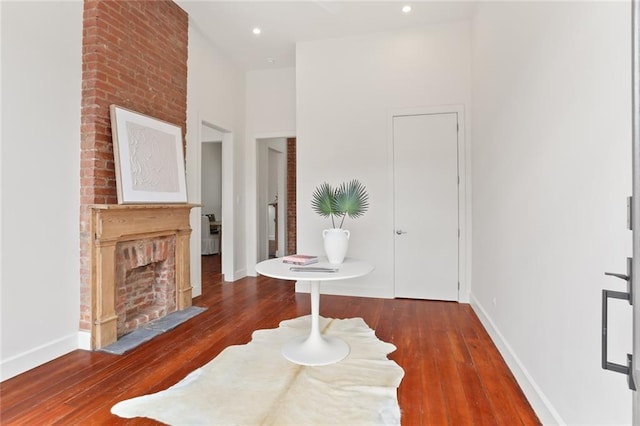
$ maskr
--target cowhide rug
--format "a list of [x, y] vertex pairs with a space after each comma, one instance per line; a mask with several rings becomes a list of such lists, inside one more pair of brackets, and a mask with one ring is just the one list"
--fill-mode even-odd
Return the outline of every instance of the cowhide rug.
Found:
[[393, 345], [380, 341], [361, 318], [345, 319], [320, 318], [320, 326], [323, 334], [340, 337], [350, 344], [351, 352], [344, 360], [332, 365], [311, 367], [298, 365], [286, 360], [281, 354], [281, 346], [292, 337], [308, 334], [310, 327], [310, 315], [281, 322], [279, 328], [254, 331], [251, 342], [245, 345], [228, 347], [209, 363], [191, 373], [179, 383], [163, 391], [123, 401], [112, 407], [112, 413], [124, 418], [147, 417], [172, 425], [371, 425], [400, 425], [400, 411], [397, 399], [397, 389], [404, 375], [402, 368], [386, 357], [397, 348]]

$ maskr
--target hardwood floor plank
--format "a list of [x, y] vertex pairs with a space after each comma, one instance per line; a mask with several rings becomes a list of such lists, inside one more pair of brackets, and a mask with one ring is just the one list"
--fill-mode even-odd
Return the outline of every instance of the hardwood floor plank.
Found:
[[[263, 277], [248, 277], [233, 283], [224, 283], [219, 272], [207, 272], [203, 277], [203, 295], [194, 299], [194, 305], [208, 307], [206, 311], [172, 330], [121, 356], [77, 350], [0, 384], [0, 424], [5, 425], [105, 425], [154, 425], [158, 423], [148, 419], [122, 419], [110, 414], [111, 407], [121, 400], [166, 389], [214, 358], [228, 346], [247, 343], [256, 329], [276, 328], [281, 321], [310, 314], [309, 294], [296, 294], [292, 283]], [[394, 344], [398, 349], [388, 356], [404, 369], [405, 376], [397, 392], [404, 425], [532, 425], [540, 423], [506, 365], [469, 305], [445, 302], [398, 299], [379, 299], [321, 295], [320, 315], [337, 318], [362, 317], [381, 340]], [[214, 271], [217, 266], [203, 265], [203, 270]], [[219, 261], [219, 256], [208, 256], [207, 261]]]
[[470, 411], [463, 386], [463, 382], [460, 376], [455, 362], [453, 358], [448, 336], [446, 331], [434, 331], [434, 341], [437, 348], [437, 357], [436, 364], [440, 375], [441, 373], [441, 384], [450, 424], [455, 425], [469, 425], [473, 424], [472, 415]]
[[[415, 337], [413, 344], [417, 344], [418, 352], [418, 356], [417, 360], [420, 367], [419, 371], [422, 390], [422, 400], [423, 424], [430, 425], [446, 425], [450, 424], [443, 391], [441, 371], [438, 368], [437, 364], [438, 352], [437, 347], [433, 339], [434, 328], [429, 326], [429, 320], [418, 322], [418, 334], [417, 343]], [[435, 313], [437, 314], [437, 310], [428, 309], [424, 309], [425, 306], [416, 305], [416, 309], [418, 317], [428, 316]], [[401, 385], [401, 392], [405, 392]], [[407, 360], [407, 362], [412, 362], [412, 360]]]
[[459, 330], [447, 330], [447, 336], [451, 350], [451, 353], [454, 360], [459, 363], [472, 363], [471, 356], [467, 348], [464, 338]]
[[415, 315], [415, 310], [410, 304], [402, 303], [402, 309], [395, 310], [391, 341], [397, 348], [397, 354], [394, 359], [404, 370], [405, 374], [398, 390], [398, 400], [401, 408], [403, 421], [406, 424], [423, 424], [423, 415], [424, 409], [423, 402], [426, 401], [422, 388], [422, 372], [420, 362], [410, 362], [420, 358], [420, 349], [419, 345], [409, 345], [408, 343], [411, 339], [411, 325], [412, 319]]
[[472, 363], [462, 362], [456, 364], [469, 409], [473, 419], [472, 424], [477, 425], [484, 425], [491, 426], [497, 424], [493, 408], [488, 399], [482, 382], [476, 371], [475, 367]]
[[497, 349], [495, 354], [485, 349], [486, 340], [475, 338], [467, 340], [476, 368], [477, 373], [481, 381], [486, 392], [496, 418], [498, 425], [505, 425], [521, 424], [520, 417], [516, 409], [511, 402], [511, 396], [509, 393], [513, 391], [513, 388], [504, 388], [500, 373], [500, 368], [507, 368], [499, 363], [495, 364], [491, 358], [497, 356]]

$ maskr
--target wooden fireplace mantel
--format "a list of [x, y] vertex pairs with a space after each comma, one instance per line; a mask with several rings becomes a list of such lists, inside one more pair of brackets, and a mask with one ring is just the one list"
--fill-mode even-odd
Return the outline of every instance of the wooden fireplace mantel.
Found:
[[91, 206], [91, 221], [90, 226], [92, 242], [91, 247], [91, 333], [92, 349], [98, 349], [117, 341], [117, 316], [115, 310], [116, 282], [116, 244], [120, 242], [167, 236], [175, 236], [175, 269], [177, 309], [182, 310], [192, 305], [192, 288], [190, 282], [190, 263], [189, 242], [191, 231], [189, 220], [190, 210], [197, 204], [157, 204], [111, 205], [100, 204]]

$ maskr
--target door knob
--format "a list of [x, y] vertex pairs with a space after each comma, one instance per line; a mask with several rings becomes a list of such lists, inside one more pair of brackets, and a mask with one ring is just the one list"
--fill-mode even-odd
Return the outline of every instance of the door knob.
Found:
[[399, 235], [406, 234], [407, 232], [408, 231], [396, 230], [396, 234]]

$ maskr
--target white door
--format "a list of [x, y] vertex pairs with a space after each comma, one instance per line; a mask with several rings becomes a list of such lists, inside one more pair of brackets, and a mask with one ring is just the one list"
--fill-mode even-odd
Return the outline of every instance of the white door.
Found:
[[396, 297], [458, 301], [458, 243], [459, 239], [458, 210], [458, 113], [440, 113], [435, 114], [397, 116], [393, 118], [394, 188], [394, 248], [395, 257], [394, 276]]

